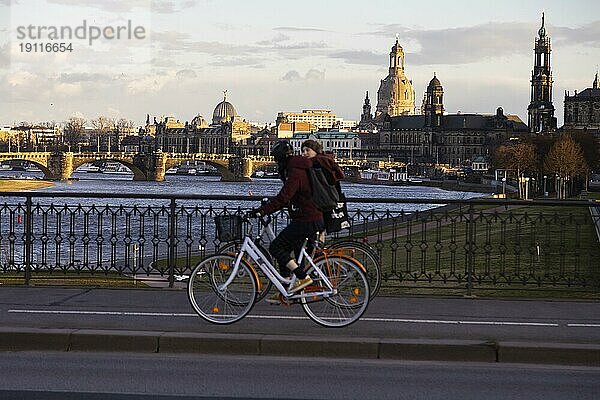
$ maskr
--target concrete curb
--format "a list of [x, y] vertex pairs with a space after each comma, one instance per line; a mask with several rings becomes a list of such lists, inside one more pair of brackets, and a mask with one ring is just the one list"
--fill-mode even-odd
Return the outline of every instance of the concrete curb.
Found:
[[167, 353], [285, 356], [403, 360], [432, 361], [485, 362], [574, 365], [600, 367], [600, 345], [590, 344], [512, 342], [483, 342], [474, 340], [390, 339], [342, 337], [329, 338], [314, 336], [209, 333], [105, 330], [20, 328], [12, 327], [0, 327], [0, 351], [65, 351]]
[[504, 342], [499, 344], [498, 353], [498, 362], [517, 363], [553, 364], [596, 366], [600, 366], [600, 345], [590, 344], [585, 345], [564, 343], [559, 344], [555, 343], [538, 343], [516, 342]]

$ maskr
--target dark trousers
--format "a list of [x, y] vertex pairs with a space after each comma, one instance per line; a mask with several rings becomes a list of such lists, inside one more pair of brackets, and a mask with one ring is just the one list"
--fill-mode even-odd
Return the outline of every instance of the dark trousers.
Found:
[[278, 235], [272, 242], [269, 248], [270, 253], [277, 261], [281, 272], [289, 276], [289, 271], [286, 267], [287, 263], [293, 259], [292, 254], [294, 254], [296, 260], [299, 255], [300, 251], [305, 239], [308, 238], [310, 247], [315, 240], [317, 232], [324, 230], [324, 224], [322, 220], [313, 222], [299, 222], [293, 221], [285, 228]]

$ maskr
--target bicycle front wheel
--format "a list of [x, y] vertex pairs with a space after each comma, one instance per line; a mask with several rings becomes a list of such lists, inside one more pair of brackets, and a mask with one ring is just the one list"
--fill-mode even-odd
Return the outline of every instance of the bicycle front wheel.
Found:
[[[333, 287], [333, 293], [326, 295], [304, 296], [300, 299], [307, 316], [320, 325], [327, 327], [341, 327], [346, 326], [358, 320], [365, 311], [368, 305], [370, 291], [367, 279], [361, 268], [350, 260], [343, 257], [332, 256], [318, 261], [316, 265], [324, 274]], [[310, 294], [311, 291], [316, 293], [329, 290], [326, 283], [315, 271], [309, 272], [313, 278], [313, 284], [304, 289], [304, 294]]]
[[[256, 273], [258, 288], [255, 301], [260, 301], [268, 294], [272, 287], [272, 283], [266, 276], [258, 264], [249, 258], [245, 258], [246, 262], [253, 268]], [[232, 241], [224, 244], [219, 248], [218, 253], [232, 254], [236, 254], [240, 251], [242, 244], [240, 241]], [[268, 251], [264, 247], [257, 243], [255, 243], [264, 255], [269, 258], [269, 260], [273, 265], [273, 261]]]
[[250, 312], [255, 300], [257, 287], [255, 273], [247, 264], [241, 262], [231, 283], [225, 287], [221, 287], [229, 278], [234, 271], [235, 257], [228, 255], [218, 254], [209, 257], [200, 262], [191, 273], [188, 284], [188, 297], [193, 308], [200, 316], [211, 323], [220, 324], [228, 324], [238, 321]]

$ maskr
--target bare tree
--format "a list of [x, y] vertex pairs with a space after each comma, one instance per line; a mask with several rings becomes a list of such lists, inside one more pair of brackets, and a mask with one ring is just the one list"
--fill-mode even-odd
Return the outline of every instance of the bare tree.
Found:
[[82, 141], [84, 137], [85, 123], [86, 123], [85, 119], [77, 117], [71, 117], [65, 124], [63, 131], [63, 137], [64, 143], [70, 147], [72, 146], [76, 146]]
[[132, 120], [128, 120], [124, 118], [120, 118], [120, 119], [116, 121], [116, 130], [115, 128], [116, 143], [117, 147], [120, 151], [121, 143], [123, 137], [129, 135], [133, 129], [135, 125]]
[[589, 169], [584, 157], [583, 151], [580, 145], [573, 139], [571, 135], [565, 134], [553, 145], [546, 157], [544, 163], [545, 169], [549, 172], [556, 174], [557, 178], [557, 198], [563, 198], [567, 197], [567, 183], [577, 176], [585, 176]]
[[526, 184], [525, 175], [536, 171], [537, 163], [537, 159], [536, 146], [531, 143], [518, 142], [520, 143], [499, 146], [495, 154], [495, 162], [502, 167], [516, 171], [516, 174], [518, 182], [518, 194], [520, 198], [524, 196]]
[[98, 118], [91, 120], [92, 126], [94, 129], [97, 142], [98, 151], [100, 147], [100, 143], [106, 141], [107, 143], [107, 150], [110, 151], [111, 144], [110, 143], [110, 134], [114, 131], [115, 127], [115, 123], [114, 119], [106, 117], [101, 115]]

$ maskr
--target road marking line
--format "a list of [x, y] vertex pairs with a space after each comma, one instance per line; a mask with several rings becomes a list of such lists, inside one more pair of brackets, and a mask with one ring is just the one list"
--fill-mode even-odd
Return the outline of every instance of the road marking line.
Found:
[[390, 322], [413, 323], [445, 324], [466, 325], [499, 325], [522, 326], [542, 326], [557, 327], [560, 325], [556, 323], [547, 323], [525, 322], [499, 321], [473, 321], [451, 320], [431, 320], [409, 319], [378, 318], [372, 318], [364, 317], [360, 320], [379, 322]]
[[[413, 319], [381, 318], [362, 317], [361, 321], [378, 322], [411, 323], [438, 324], [467, 325], [531, 326], [559, 327], [558, 323], [517, 322], [507, 321], [473, 321], [451, 320]], [[192, 313], [166, 313], [144, 312], [106, 311], [50, 310], [34, 310], [12, 309], [8, 313], [50, 314], [93, 315], [133, 316], [170, 317], [196, 317], [199, 315]], [[302, 316], [274, 315], [249, 315], [245, 318], [264, 319], [275, 319], [304, 320], [309, 318]]]
[[18, 313], [41, 314], [69, 314], [92, 315], [105, 315], [128, 316], [163, 316], [186, 317], [190, 317], [197, 316], [197, 314], [185, 313], [159, 313], [137, 312], [106, 311], [81, 311], [59, 310], [27, 310], [13, 309], [7, 311], [10, 313]]
[[585, 324], [575, 323], [571, 323], [566, 325], [569, 327], [600, 327], [600, 324]]

